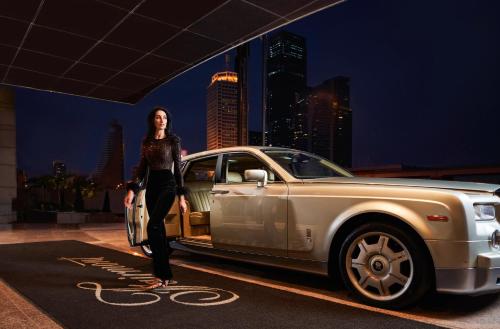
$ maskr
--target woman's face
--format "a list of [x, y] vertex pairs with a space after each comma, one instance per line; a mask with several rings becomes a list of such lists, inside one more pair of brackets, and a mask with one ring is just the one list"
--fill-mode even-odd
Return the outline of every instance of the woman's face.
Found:
[[157, 110], [155, 114], [154, 122], [156, 130], [162, 130], [166, 129], [167, 123], [167, 116], [165, 112], [161, 110]]

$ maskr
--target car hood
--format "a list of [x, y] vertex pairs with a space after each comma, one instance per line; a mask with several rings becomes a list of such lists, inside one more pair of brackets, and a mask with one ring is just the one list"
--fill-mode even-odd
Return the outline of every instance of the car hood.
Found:
[[414, 179], [381, 178], [351, 177], [336, 177], [332, 178], [303, 179], [303, 183], [329, 183], [358, 184], [369, 185], [392, 186], [417, 187], [430, 188], [450, 189], [455, 190], [475, 192], [489, 192], [493, 193], [500, 190], [500, 185], [480, 183], [436, 180]]

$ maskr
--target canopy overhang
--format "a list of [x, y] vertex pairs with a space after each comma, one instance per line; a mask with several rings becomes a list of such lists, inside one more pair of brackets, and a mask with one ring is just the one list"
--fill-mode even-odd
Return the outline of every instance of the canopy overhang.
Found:
[[157, 87], [205, 61], [217, 55], [270, 31], [345, 0], [319, 0], [315, 1], [293, 0], [187, 0], [179, 1], [145, 0], [1, 0], [0, 6], [0, 82], [4, 84], [133, 104]]

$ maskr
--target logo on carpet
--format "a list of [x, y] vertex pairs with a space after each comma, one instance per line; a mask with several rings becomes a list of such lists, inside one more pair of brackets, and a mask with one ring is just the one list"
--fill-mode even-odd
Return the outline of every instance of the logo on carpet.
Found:
[[[103, 287], [99, 282], [81, 282], [76, 285], [81, 289], [94, 291], [95, 296], [98, 301], [110, 305], [129, 307], [149, 305], [159, 302], [164, 295], [168, 295], [172, 302], [193, 306], [216, 306], [226, 304], [233, 302], [239, 298], [237, 294], [223, 289], [199, 286], [170, 285], [166, 287], [149, 290], [146, 289], [156, 278], [150, 273], [144, 273], [140, 270], [124, 266], [114, 262], [106, 260], [102, 257], [84, 258], [69, 258], [63, 257], [58, 259], [64, 261], [68, 261], [83, 267], [91, 266], [100, 268], [109, 272], [115, 273], [119, 275], [118, 280], [133, 280], [134, 283], [129, 284], [125, 287], [113, 287], [115, 288]], [[126, 302], [113, 302], [108, 298], [115, 299], [117, 295], [126, 294], [129, 296]]]

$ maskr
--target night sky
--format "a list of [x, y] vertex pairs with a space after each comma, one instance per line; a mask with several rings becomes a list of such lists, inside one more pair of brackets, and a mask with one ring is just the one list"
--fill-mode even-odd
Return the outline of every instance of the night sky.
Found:
[[[351, 105], [353, 112], [353, 167], [362, 167], [401, 164], [433, 167], [500, 164], [500, 1], [492, 0], [424, 0], [348, 0], [348, 1], [289, 25], [285, 29], [306, 37], [308, 56], [308, 84], [312, 87], [338, 74], [351, 77]], [[126, 177], [138, 160], [141, 139], [146, 130], [146, 115], [154, 105], [166, 106], [173, 114], [174, 131], [182, 138], [183, 147], [191, 153], [204, 150], [206, 146], [206, 89], [214, 72], [225, 70], [224, 54], [193, 69], [158, 89], [133, 106], [20, 88], [16, 88], [17, 140], [18, 167], [25, 170], [29, 177], [50, 173], [52, 160], [64, 160], [70, 173], [89, 174], [94, 170], [101, 156], [110, 121], [116, 118], [124, 127]], [[251, 43], [250, 76], [250, 130], [261, 130], [261, 45], [258, 39]]]

